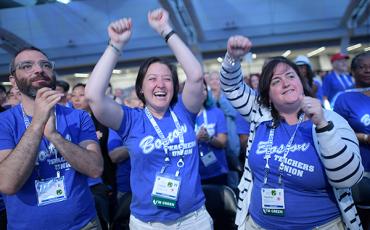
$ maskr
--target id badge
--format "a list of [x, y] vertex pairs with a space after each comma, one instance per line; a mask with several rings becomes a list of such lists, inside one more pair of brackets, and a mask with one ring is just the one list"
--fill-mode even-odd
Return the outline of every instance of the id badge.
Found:
[[285, 214], [284, 190], [284, 189], [263, 188], [261, 189], [262, 199], [262, 206], [263, 214], [267, 215], [280, 216], [284, 216]]
[[174, 208], [176, 208], [176, 205], [181, 182], [181, 177], [176, 177], [168, 174], [162, 173], [157, 173], [156, 176], [152, 193], [152, 200], [153, 204], [159, 207]]
[[208, 152], [205, 156], [204, 154], [201, 158], [201, 160], [205, 167], [207, 167], [212, 164], [218, 161], [217, 160], [217, 159], [213, 151]]
[[62, 177], [57, 177], [45, 180], [40, 181], [38, 180], [35, 181], [35, 186], [37, 194], [38, 202], [38, 206], [41, 206], [53, 203], [56, 203], [67, 199], [64, 182], [64, 176], [60, 176]]

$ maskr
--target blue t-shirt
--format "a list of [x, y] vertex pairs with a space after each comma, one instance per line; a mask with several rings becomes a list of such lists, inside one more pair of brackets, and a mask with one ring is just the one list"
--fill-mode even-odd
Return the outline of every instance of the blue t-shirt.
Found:
[[350, 89], [354, 87], [354, 83], [351, 77], [351, 76], [344, 74], [340, 74], [340, 75], [333, 71], [332, 71], [326, 75], [323, 80], [323, 95], [328, 97], [329, 102], [332, 102], [332, 100], [337, 93], [344, 91], [347, 89]]
[[[117, 190], [120, 192], [129, 192], [131, 191], [130, 184], [130, 176], [131, 168], [130, 159], [127, 159], [117, 164], [116, 176]], [[108, 147], [108, 152], [112, 152], [115, 148], [119, 147], [124, 146], [124, 144], [121, 137], [114, 130], [110, 129], [109, 128]]]
[[315, 94], [315, 97], [321, 101], [322, 104], [323, 102], [323, 89], [321, 84], [316, 78], [315, 80], [314, 78], [313, 83], [316, 87], [317, 90]]
[[[355, 132], [364, 133], [370, 135], [370, 97], [354, 90], [354, 92], [345, 92], [340, 94], [337, 98], [334, 103], [334, 111], [336, 112], [346, 119], [352, 128]], [[360, 142], [360, 152], [362, 159], [363, 166], [366, 172], [370, 172], [370, 145], [366, 145]]]
[[[165, 164], [165, 155], [161, 141], [150, 121], [147, 117], [144, 110], [138, 108], [134, 109], [122, 106], [124, 116], [121, 126], [117, 132], [122, 138], [129, 151], [131, 160], [131, 188], [132, 192], [131, 213], [137, 218], [143, 221], [148, 222], [158, 221], [159, 222], [167, 222], [175, 220], [197, 210], [204, 205], [205, 200], [200, 181], [199, 170], [199, 156], [194, 129], [194, 124], [196, 115], [188, 111], [180, 99], [172, 108], [178, 119], [184, 134], [184, 167], [180, 169], [181, 182], [176, 209], [164, 208], [155, 206], [152, 201], [152, 194], [156, 173], [160, 171]], [[166, 138], [169, 139], [169, 147], [170, 163], [165, 172], [169, 174], [174, 175], [178, 168], [177, 163], [180, 158], [179, 143], [178, 133], [174, 122], [168, 110], [161, 119], [154, 118]]]
[[[198, 144], [199, 146], [199, 151], [204, 155], [210, 152], [214, 153], [217, 159], [217, 161], [205, 167], [204, 163], [200, 160], [200, 168], [199, 166], [200, 171], [201, 179], [207, 179], [218, 176], [222, 174], [226, 174], [229, 171], [228, 168], [226, 156], [226, 152], [224, 148], [216, 148], [208, 144], [203, 142]], [[195, 131], [197, 134], [201, 126], [204, 126], [207, 130], [209, 136], [217, 136], [217, 134], [222, 133], [227, 134], [227, 129], [225, 116], [221, 110], [215, 107], [211, 107], [204, 111], [199, 115], [197, 116], [196, 123], [196, 127]], [[205, 124], [204, 119], [204, 113], [205, 113], [207, 124]]]
[[249, 135], [250, 129], [250, 123], [245, 119], [244, 118], [241, 114], [238, 113], [238, 114], [235, 121], [237, 129], [237, 134], [240, 135], [242, 134]]
[[[268, 183], [264, 186], [265, 166], [266, 162], [264, 158], [268, 145], [268, 139], [270, 130], [267, 126], [272, 122], [267, 122], [261, 123], [257, 129], [255, 139], [252, 145], [249, 157], [249, 164], [251, 168], [254, 181], [252, 191], [249, 211], [254, 221], [265, 229], [312, 229], [316, 226], [324, 224], [340, 216], [340, 212], [337, 206], [334, 196], [332, 188], [328, 182], [324, 168], [315, 149], [312, 134], [312, 121], [306, 121], [302, 122], [298, 129], [287, 156], [282, 176], [283, 186], [278, 183], [279, 172], [278, 169], [280, 164], [283, 160], [284, 151], [289, 140], [296, 129], [296, 125], [289, 125], [283, 120], [275, 131], [271, 156], [269, 161], [270, 171], [268, 175]], [[285, 216], [283, 217], [264, 215], [262, 209], [261, 188], [283, 188], [285, 195]]]
[[[87, 184], [87, 176], [81, 174], [73, 169], [69, 163], [57, 152], [49, 152], [50, 144], [45, 137], [40, 144], [37, 161], [38, 165], [35, 167], [32, 173], [21, 189], [14, 195], [3, 195], [7, 211], [8, 229], [80, 229], [90, 221], [96, 217], [96, 213], [93, 199], [89, 188]], [[87, 140], [97, 141], [94, 125], [89, 115], [85, 112], [64, 107], [56, 104], [56, 126], [58, 131], [65, 139], [77, 144]], [[0, 114], [0, 150], [7, 150], [14, 149], [22, 137], [26, 129], [24, 118], [23, 118], [21, 106], [18, 105]], [[56, 177], [56, 171], [60, 171], [60, 175], [64, 177], [64, 182], [67, 198], [66, 200], [41, 206], [38, 206], [38, 201], [35, 186], [35, 182], [38, 178], [45, 179]], [[29, 121], [33, 119], [28, 116]]]

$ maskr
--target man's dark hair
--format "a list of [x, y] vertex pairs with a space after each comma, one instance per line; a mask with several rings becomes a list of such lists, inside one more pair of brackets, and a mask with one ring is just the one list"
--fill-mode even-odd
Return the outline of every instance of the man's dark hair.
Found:
[[56, 82], [56, 86], [58, 86], [62, 88], [63, 88], [63, 90], [64, 92], [68, 92], [70, 87], [70, 85], [65, 81], [61, 80], [57, 80]]
[[48, 58], [48, 57], [43, 51], [38, 48], [31, 46], [29, 47], [24, 47], [18, 50], [13, 57], [10, 63], [9, 70], [10, 74], [13, 75], [15, 71], [15, 59], [18, 55], [24, 51], [30, 50], [37, 51], [41, 53]]
[[77, 83], [77, 84], [73, 86], [72, 90], [73, 90], [78, 87], [81, 87], [86, 88], [86, 84], [82, 83]]

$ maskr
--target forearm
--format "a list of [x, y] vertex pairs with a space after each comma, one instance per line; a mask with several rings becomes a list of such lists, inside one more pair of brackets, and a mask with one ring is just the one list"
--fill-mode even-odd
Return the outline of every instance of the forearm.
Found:
[[320, 156], [326, 171], [329, 181], [333, 186], [341, 188], [346, 187], [350, 187], [352, 186], [361, 179], [363, 172], [357, 139], [353, 131], [348, 127], [337, 127], [334, 123], [334, 129], [320, 133], [317, 133], [320, 149]]
[[113, 163], [119, 163], [129, 158], [129, 153], [127, 148], [123, 147], [119, 147], [109, 152], [109, 155]]
[[174, 34], [169, 38], [168, 43], [169, 47], [170, 47], [174, 54], [178, 62], [179, 62], [183, 69], [186, 75], [187, 79], [187, 81], [196, 82], [201, 82], [202, 80], [202, 67], [200, 63], [191, 51], [186, 45], [180, 38], [177, 34]]
[[55, 133], [50, 139], [50, 140], [58, 151], [71, 166], [77, 171], [92, 178], [96, 178], [100, 176], [103, 170], [103, 160], [99, 149], [98, 147], [98, 151], [89, 150], [81, 147], [80, 146], [68, 141], [62, 137], [59, 133]]
[[238, 109], [239, 113], [245, 116], [251, 114], [252, 107], [256, 101], [257, 95], [248, 85], [244, 83], [243, 79], [243, 75], [241, 69], [240, 63], [241, 62], [237, 61], [232, 65], [225, 56], [224, 62], [223, 60], [222, 67], [220, 73], [221, 78], [220, 79], [221, 87], [227, 98], [235, 109]]
[[106, 89], [107, 89], [112, 72], [118, 59], [118, 56], [115, 50], [110, 46], [108, 46], [96, 65], [93, 70], [87, 83], [85, 90], [85, 96], [95, 116], [100, 122], [106, 126], [111, 128], [118, 129], [122, 119], [122, 111], [119, 105], [111, 98], [105, 93]]
[[214, 147], [217, 148], [225, 148], [226, 146], [227, 140], [227, 136], [224, 134], [220, 134], [216, 136], [212, 136], [209, 140], [209, 144]]
[[1, 177], [0, 184], [0, 192], [11, 195], [16, 193], [24, 184], [27, 180], [31, 174], [35, 166], [35, 163], [37, 159], [39, 146], [43, 133], [42, 134], [43, 127], [35, 124], [31, 124], [25, 132], [17, 145], [0, 163], [0, 173]]

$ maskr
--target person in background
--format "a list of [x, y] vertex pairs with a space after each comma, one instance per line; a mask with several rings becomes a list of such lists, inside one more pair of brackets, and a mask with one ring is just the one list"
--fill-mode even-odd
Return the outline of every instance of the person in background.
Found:
[[200, 158], [201, 159], [199, 168], [202, 181], [202, 184], [210, 184], [227, 185], [228, 181], [228, 168], [225, 149], [227, 141], [227, 131], [225, 115], [219, 108], [213, 106], [211, 96], [208, 92], [206, 83], [204, 80], [204, 88], [202, 97], [203, 101], [203, 105], [196, 119], [195, 131], [197, 135], [197, 140], [199, 148]]
[[86, 112], [71, 109], [57, 104], [63, 95], [55, 91], [55, 77], [53, 73], [54, 65], [42, 51], [33, 47], [26, 47], [17, 52], [11, 62], [10, 67], [11, 73], [22, 96], [20, 104], [0, 113], [0, 192], [4, 198], [7, 214], [8, 229], [91, 229], [100, 227], [97, 217], [92, 196], [87, 183], [87, 177], [99, 177], [103, 170], [103, 163], [92, 120]]
[[241, 147], [240, 148], [240, 153], [239, 160], [243, 166], [245, 164], [246, 152], [248, 145], [248, 141], [250, 129], [250, 123], [242, 116], [241, 116], [239, 112], [238, 115], [236, 119], [237, 133], [238, 133]]
[[19, 104], [21, 100], [21, 94], [19, 90], [16, 86], [12, 86], [8, 91], [7, 93], [7, 97], [6, 101], [3, 105], [3, 108], [8, 109], [15, 106]]
[[203, 88], [202, 67], [190, 50], [180, 38], [172, 29], [170, 25], [168, 12], [163, 9], [157, 9], [148, 13], [148, 21], [150, 25], [167, 43], [186, 74], [186, 81], [181, 97], [178, 97], [179, 82], [175, 66], [157, 57], [149, 58], [140, 66], [135, 85], [136, 93], [144, 105], [144, 109], [136, 108], [134, 109], [117, 104], [114, 100], [105, 94], [113, 69], [117, 62], [123, 48], [130, 39], [132, 31], [132, 22], [130, 18], [124, 18], [111, 23], [108, 28], [110, 43], [95, 67], [87, 83], [86, 94], [93, 112], [98, 119], [105, 125], [117, 131], [127, 147], [129, 151], [131, 163], [131, 185], [132, 195], [130, 225], [131, 230], [141, 229], [213, 229], [212, 219], [204, 207], [205, 200], [200, 181], [199, 170], [199, 157], [194, 130], [196, 116], [202, 105], [201, 97]]
[[[95, 117], [90, 108], [85, 95], [85, 89], [86, 85], [82, 83], [79, 83], [72, 87], [72, 96], [71, 100], [73, 108], [86, 111], [91, 117], [93, 121], [96, 133], [103, 158], [104, 168], [102, 176], [97, 178], [88, 177], [88, 184], [92, 193], [94, 197], [96, 209], [103, 229], [106, 229], [107, 223], [103, 223], [107, 221], [109, 222], [111, 217], [110, 208], [114, 204], [110, 205], [110, 200], [115, 196], [113, 188], [116, 186], [115, 181], [115, 166], [109, 157], [107, 144], [109, 131], [108, 128], [101, 124]], [[104, 216], [104, 212], [108, 213], [107, 217]], [[107, 219], [105, 218], [110, 217]]]
[[[364, 230], [370, 228], [370, 213], [369, 209], [370, 205], [370, 52], [365, 52], [357, 55], [352, 59], [351, 68], [352, 75], [354, 76], [356, 83], [356, 88], [354, 89], [347, 90], [338, 94], [338, 96], [334, 102], [334, 111], [344, 117], [349, 123], [356, 133], [357, 138], [360, 145], [360, 152], [362, 157], [362, 161], [365, 170], [364, 177], [361, 182], [353, 187], [353, 192], [356, 204], [358, 205], [360, 216], [364, 226]], [[366, 205], [366, 209], [361, 208], [361, 205]]]
[[335, 112], [323, 109], [319, 100], [312, 97], [305, 81], [294, 63], [283, 57], [273, 58], [263, 67], [259, 87], [259, 95], [243, 82], [240, 60], [250, 49], [252, 45], [249, 39], [243, 36], [231, 36], [227, 43], [227, 51], [221, 69], [221, 85], [229, 100], [250, 123], [250, 133], [244, 173], [239, 186], [239, 197], [236, 224], [242, 229], [361, 229], [361, 224], [351, 196], [350, 188], [362, 178], [363, 172], [357, 139], [354, 132], [345, 120]]
[[6, 91], [5, 87], [2, 85], [0, 85], [0, 112], [4, 111], [6, 109], [2, 107], [3, 105], [6, 101], [7, 100]]
[[331, 105], [333, 99], [336, 94], [345, 90], [350, 89], [354, 87], [354, 83], [351, 77], [348, 72], [348, 63], [349, 56], [345, 54], [340, 53], [336, 53], [330, 58], [333, 69], [324, 77], [323, 82], [323, 99], [328, 100]]
[[248, 81], [248, 85], [254, 90], [257, 92], [259, 83], [260, 75], [261, 74], [253, 73], [255, 74], [250, 74]]
[[68, 83], [68, 82], [61, 80], [57, 80], [56, 83], [56, 91], [62, 93], [63, 95], [63, 96], [60, 101], [59, 104], [63, 105], [67, 107], [72, 107], [72, 103], [67, 98], [70, 86]]
[[236, 131], [236, 127], [235, 120], [238, 113], [232, 106], [230, 102], [229, 102], [224, 94], [221, 90], [219, 72], [211, 72], [208, 77], [207, 85], [208, 85], [212, 94], [212, 99], [215, 104], [215, 106], [219, 108], [223, 111], [226, 118], [227, 123], [227, 127], [228, 139], [226, 151], [227, 155], [232, 155], [229, 157], [239, 157], [240, 147], [239, 138]]
[[311, 90], [311, 94], [313, 95], [322, 102], [323, 102], [323, 93], [321, 85], [315, 78], [315, 74], [312, 70], [312, 68], [311, 64], [309, 60], [306, 56], [300, 55], [299, 57], [298, 55], [294, 62], [298, 67], [300, 74], [306, 81]]

